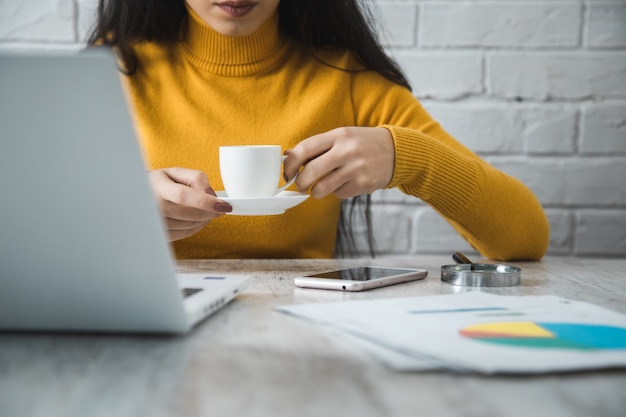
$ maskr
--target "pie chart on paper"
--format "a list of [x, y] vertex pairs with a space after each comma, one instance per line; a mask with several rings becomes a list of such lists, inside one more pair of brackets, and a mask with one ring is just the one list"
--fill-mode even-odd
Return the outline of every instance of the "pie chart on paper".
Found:
[[464, 327], [459, 332], [461, 336], [481, 342], [519, 347], [542, 349], [606, 350], [626, 349], [626, 328], [612, 326], [575, 323], [528, 322], [498, 322], [477, 324]]

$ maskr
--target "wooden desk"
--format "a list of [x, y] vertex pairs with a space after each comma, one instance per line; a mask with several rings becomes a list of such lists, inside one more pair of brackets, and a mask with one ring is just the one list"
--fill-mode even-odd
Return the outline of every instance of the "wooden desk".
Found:
[[[448, 256], [417, 256], [376, 260], [314, 261], [305, 260], [184, 261], [179, 269], [185, 272], [216, 271], [239, 271], [253, 273], [256, 277], [253, 284], [234, 302], [185, 337], [74, 335], [0, 334], [0, 417], [181, 416], [356, 416], [517, 416], [521, 417], [562, 416], [626, 416], [626, 370], [603, 371], [540, 376], [491, 376], [461, 375], [444, 372], [404, 373], [390, 371], [374, 359], [326, 330], [299, 319], [273, 311], [273, 307], [285, 304], [444, 294], [453, 292], [457, 288], [439, 282], [440, 265], [453, 263]], [[493, 293], [515, 295], [551, 294], [594, 303], [626, 314], [626, 260], [549, 258], [539, 263], [511, 263], [523, 268], [522, 287], [492, 289]], [[318, 290], [294, 289], [292, 278], [300, 274], [364, 264], [428, 268], [430, 276], [424, 281], [353, 294]]]

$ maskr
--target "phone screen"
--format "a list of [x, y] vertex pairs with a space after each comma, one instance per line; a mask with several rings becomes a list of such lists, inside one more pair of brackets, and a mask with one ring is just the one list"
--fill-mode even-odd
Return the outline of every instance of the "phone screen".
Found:
[[411, 271], [390, 268], [368, 267], [356, 267], [353, 268], [322, 273], [308, 276], [309, 277], [344, 280], [363, 281], [369, 281], [375, 279], [402, 274], [404, 274]]

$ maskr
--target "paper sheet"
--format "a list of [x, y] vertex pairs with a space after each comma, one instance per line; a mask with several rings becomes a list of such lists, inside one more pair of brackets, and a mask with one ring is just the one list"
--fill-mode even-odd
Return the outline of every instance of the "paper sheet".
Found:
[[499, 296], [479, 291], [448, 295], [282, 306], [278, 310], [325, 325], [359, 340], [370, 347], [370, 352], [396, 370], [424, 370], [442, 368], [458, 371], [488, 373], [537, 373], [626, 366], [626, 316], [591, 304], [569, 300], [554, 296]]

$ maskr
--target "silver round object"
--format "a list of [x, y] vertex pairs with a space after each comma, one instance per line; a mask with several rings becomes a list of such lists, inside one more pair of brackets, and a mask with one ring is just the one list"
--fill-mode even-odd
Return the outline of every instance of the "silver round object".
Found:
[[[516, 286], [520, 285], [521, 279], [521, 269], [516, 267], [502, 264], [464, 263], [460, 263], [455, 265], [445, 265], [441, 267], [441, 280], [452, 285], [478, 287], [501, 287]], [[461, 254], [457, 253], [452, 257], [457, 260], [470, 261]]]

